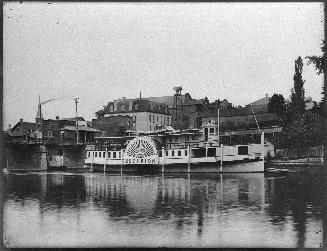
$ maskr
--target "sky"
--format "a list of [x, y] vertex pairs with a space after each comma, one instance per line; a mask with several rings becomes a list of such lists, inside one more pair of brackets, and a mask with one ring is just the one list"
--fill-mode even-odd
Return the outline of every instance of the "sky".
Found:
[[[3, 4], [3, 73], [4, 81], [3, 128], [7, 130], [9, 123], [13, 126], [22, 118], [26, 121], [35, 122], [39, 94], [42, 101], [56, 99], [42, 106], [44, 119], [53, 119], [57, 116], [62, 117], [75, 117], [75, 107], [74, 98], [79, 97], [78, 114], [88, 120], [95, 118], [94, 114], [109, 102], [122, 97], [137, 98], [142, 91], [142, 97], [174, 95], [173, 87], [182, 86], [184, 94], [188, 92], [192, 97], [197, 99], [208, 97], [210, 101], [226, 99], [236, 106], [243, 106], [262, 98], [267, 94], [271, 96], [275, 93], [281, 94], [288, 99], [293, 86], [294, 62], [300, 56], [321, 55], [320, 45], [324, 37], [324, 19], [323, 3], [176, 3], [86, 3], [8, 2]], [[317, 76], [312, 66], [308, 66], [305, 60], [303, 72], [305, 94], [320, 102], [323, 80], [323, 76]]]

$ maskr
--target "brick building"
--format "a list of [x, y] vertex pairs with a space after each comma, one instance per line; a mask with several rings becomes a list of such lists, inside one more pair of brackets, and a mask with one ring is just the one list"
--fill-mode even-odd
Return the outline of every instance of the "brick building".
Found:
[[101, 130], [102, 132], [101, 136], [107, 137], [112, 136], [122, 136], [126, 130], [132, 130], [133, 128], [133, 119], [131, 116], [127, 116], [117, 115], [118, 116], [104, 117], [106, 118], [97, 119], [93, 119], [92, 122], [92, 127], [96, 129]]

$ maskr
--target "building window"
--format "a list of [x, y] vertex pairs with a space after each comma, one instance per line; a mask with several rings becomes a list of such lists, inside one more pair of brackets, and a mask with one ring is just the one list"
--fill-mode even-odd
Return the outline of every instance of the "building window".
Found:
[[97, 152], [95, 152], [95, 157], [97, 157]]
[[186, 136], [186, 141], [189, 141], [189, 136]]
[[49, 161], [52, 161], [52, 157], [49, 157]]
[[101, 152], [99, 152], [99, 158], [101, 158]]
[[195, 135], [192, 135], [192, 140], [195, 140]]
[[111, 152], [108, 152], [108, 158], [111, 158]]
[[150, 132], [152, 129], [151, 124], [150, 126]]
[[171, 156], [174, 156], [174, 150], [171, 151]]
[[210, 134], [214, 134], [214, 128], [210, 128]]
[[151, 123], [151, 115], [149, 115], [149, 120]]
[[89, 159], [90, 157], [90, 152], [88, 150], [88, 155], [87, 155]]
[[119, 152], [119, 157], [121, 160], [121, 152]]
[[106, 157], [106, 153], [104, 151], [103, 153], [103, 158], [105, 158]]
[[187, 152], [189, 151], [185, 150], [185, 156], [187, 156]]
[[152, 116], [153, 120], [153, 123], [155, 123], [155, 115]]
[[175, 142], [178, 142], [178, 136], [175, 136]]
[[110, 112], [113, 112], [113, 106], [110, 106], [109, 109]]
[[116, 152], [113, 152], [113, 158], [116, 158]]
[[169, 154], [167, 150], [166, 151], [166, 156], [170, 155]]
[[159, 121], [159, 116], [157, 116], [157, 124]]
[[134, 108], [136, 112], [137, 111], [139, 110], [139, 104], [136, 104]]
[[179, 149], [178, 153], [178, 156], [181, 156], [181, 151]]
[[166, 117], [164, 117], [164, 124], [166, 124]]
[[161, 115], [161, 125], [163, 122], [162, 116]]
[[167, 124], [171, 124], [169, 122], [169, 117], [167, 117]]
[[159, 151], [159, 157], [162, 157], [162, 151]]
[[120, 107], [120, 111], [125, 111], [125, 105], [123, 103]]

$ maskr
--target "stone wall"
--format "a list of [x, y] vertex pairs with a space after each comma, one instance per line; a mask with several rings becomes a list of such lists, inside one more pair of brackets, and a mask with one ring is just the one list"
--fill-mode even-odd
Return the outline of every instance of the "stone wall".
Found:
[[7, 170], [46, 170], [47, 168], [46, 155], [46, 148], [42, 146], [34, 146], [26, 145], [24, 146], [8, 147], [6, 150], [6, 157], [4, 165], [9, 169]]

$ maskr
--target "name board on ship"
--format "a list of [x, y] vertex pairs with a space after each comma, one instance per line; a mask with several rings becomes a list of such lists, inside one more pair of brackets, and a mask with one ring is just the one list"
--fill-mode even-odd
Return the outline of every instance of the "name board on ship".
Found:
[[138, 137], [130, 141], [127, 146], [125, 151], [124, 158], [124, 164], [133, 165], [154, 165], [158, 164], [158, 153], [155, 142], [150, 138], [145, 136], [141, 136], [143, 137]]

